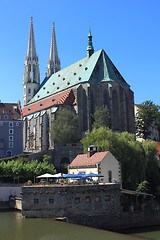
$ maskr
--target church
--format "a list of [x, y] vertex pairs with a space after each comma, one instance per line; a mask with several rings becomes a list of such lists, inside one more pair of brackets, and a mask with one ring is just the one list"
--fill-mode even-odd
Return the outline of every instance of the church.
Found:
[[114, 131], [121, 132], [126, 131], [130, 133], [135, 133], [134, 100], [134, 94], [129, 85], [122, 76], [104, 50], [94, 51], [91, 31], [89, 31], [88, 38], [88, 44], [85, 57], [63, 69], [61, 69], [56, 40], [55, 26], [53, 22], [49, 58], [47, 66], [47, 71], [45, 79], [40, 84], [40, 75], [38, 57], [36, 50], [35, 40], [34, 35], [33, 20], [31, 17], [30, 24], [29, 35], [27, 52], [24, 66], [23, 89], [23, 106], [22, 113], [24, 125], [24, 147], [26, 151], [39, 151], [51, 149], [54, 147], [51, 139], [51, 123], [56, 117], [58, 110], [62, 108], [66, 108], [76, 113], [79, 117], [81, 125], [81, 132], [83, 137], [87, 130], [92, 130], [93, 116], [96, 107], [107, 106], [111, 115], [112, 130]]

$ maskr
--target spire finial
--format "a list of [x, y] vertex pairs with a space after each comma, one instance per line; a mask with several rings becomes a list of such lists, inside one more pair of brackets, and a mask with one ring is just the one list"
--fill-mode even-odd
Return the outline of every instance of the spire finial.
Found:
[[87, 56], [90, 57], [94, 52], [93, 43], [92, 45], [92, 40], [91, 27], [89, 26], [88, 40], [87, 52]]
[[53, 21], [52, 28], [52, 34], [51, 39], [50, 50], [50, 54], [48, 62], [47, 76], [49, 76], [56, 72], [60, 70], [60, 61], [58, 57], [58, 53], [56, 41], [55, 29], [55, 25]]

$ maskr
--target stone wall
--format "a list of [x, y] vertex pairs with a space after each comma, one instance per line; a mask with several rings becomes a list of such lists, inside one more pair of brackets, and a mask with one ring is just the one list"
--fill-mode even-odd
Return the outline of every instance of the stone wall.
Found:
[[22, 212], [23, 216], [30, 217], [42, 217], [63, 218], [65, 217], [69, 219], [75, 216], [80, 218], [85, 217], [89, 217], [107, 215], [109, 218], [116, 217], [120, 214], [120, 203], [119, 184], [109, 184], [107, 185], [75, 185], [53, 186], [26, 186], [22, 187], [22, 200], [23, 198], [22, 207]]
[[120, 203], [120, 189], [118, 184], [105, 184], [103, 185], [62, 185], [35, 186], [37, 185], [30, 186], [26, 186], [22, 187], [22, 215], [26, 217], [58, 218], [63, 218], [70, 223], [78, 224], [102, 229], [114, 230], [118, 230], [126, 228], [140, 227], [145, 226], [160, 225], [160, 209], [159, 205], [155, 204], [150, 204], [149, 208], [139, 211], [135, 211], [123, 212], [123, 209]]

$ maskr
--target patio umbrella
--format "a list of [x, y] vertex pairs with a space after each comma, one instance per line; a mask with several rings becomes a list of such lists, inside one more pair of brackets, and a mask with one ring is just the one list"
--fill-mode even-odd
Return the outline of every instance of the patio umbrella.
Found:
[[83, 178], [87, 178], [94, 177], [103, 177], [103, 175], [101, 174], [90, 173], [88, 174], [83, 174], [85, 175], [81, 177]]
[[55, 176], [53, 174], [45, 173], [45, 174], [35, 177], [38, 178], [51, 178]]

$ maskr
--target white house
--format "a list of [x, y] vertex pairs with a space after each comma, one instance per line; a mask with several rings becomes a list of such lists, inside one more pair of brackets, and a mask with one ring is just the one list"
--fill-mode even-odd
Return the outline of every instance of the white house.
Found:
[[93, 173], [98, 174], [102, 174], [103, 176], [103, 182], [106, 183], [117, 182], [121, 183], [121, 170], [119, 161], [108, 151], [102, 152], [97, 152], [95, 147], [91, 145], [88, 149], [88, 153], [86, 154], [81, 154], [76, 156], [76, 157], [71, 163], [68, 168], [68, 172], [72, 174], [84, 173], [85, 174]]

